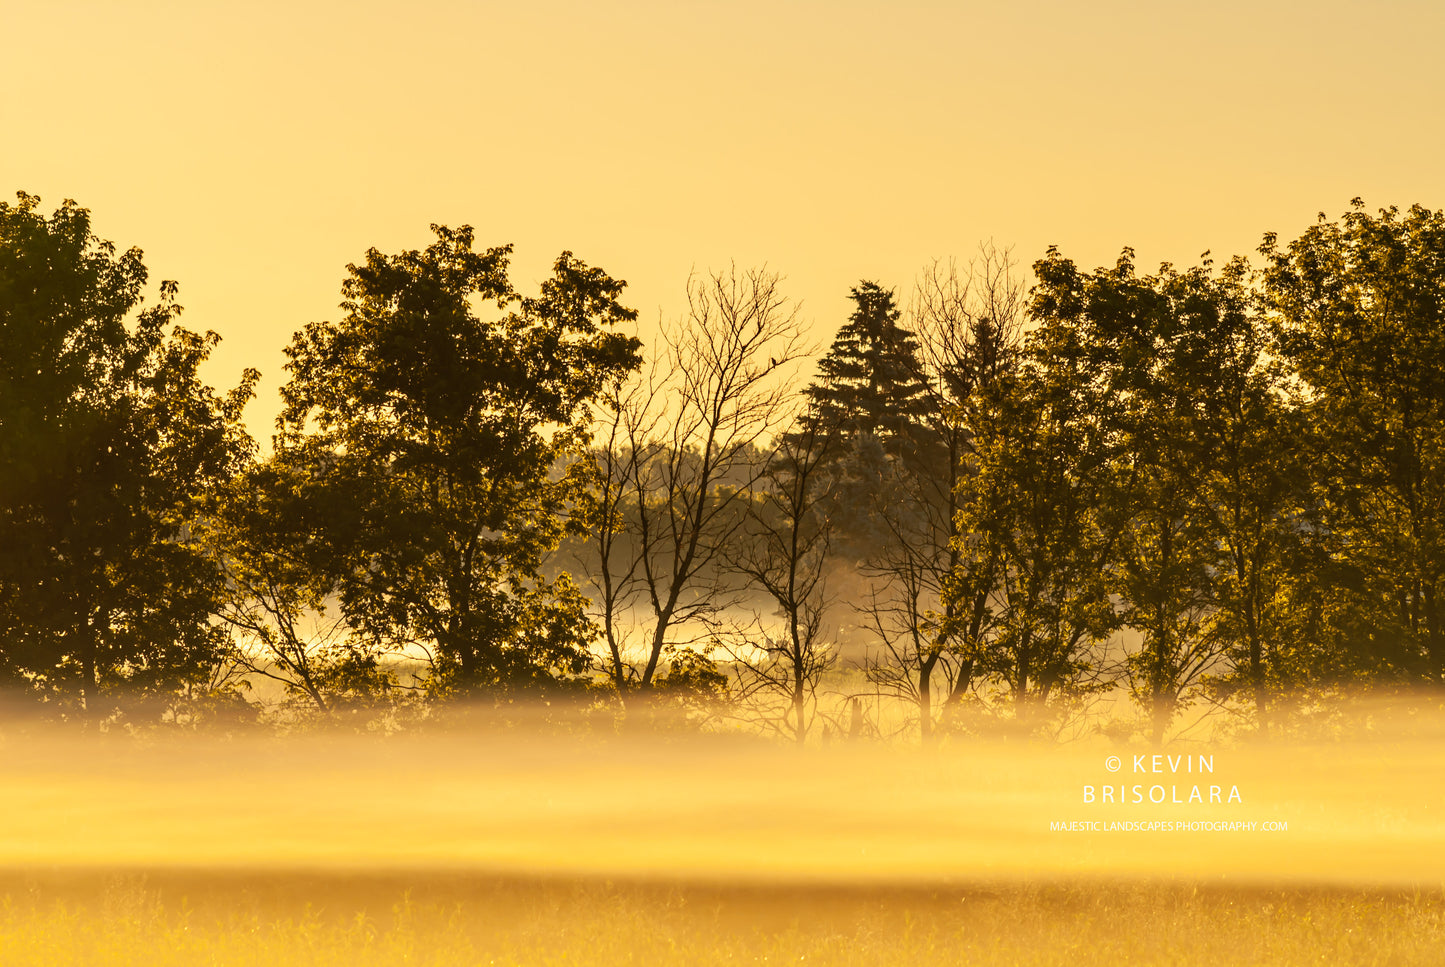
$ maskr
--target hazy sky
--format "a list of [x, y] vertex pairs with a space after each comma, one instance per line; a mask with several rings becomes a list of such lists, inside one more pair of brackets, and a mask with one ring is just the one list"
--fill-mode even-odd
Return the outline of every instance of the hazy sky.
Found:
[[518, 3], [99, 2], [0, 0], [0, 193], [38, 193], [47, 212], [67, 196], [92, 209], [100, 236], [144, 248], [153, 279], [179, 279], [186, 324], [224, 336], [208, 377], [225, 388], [250, 364], [265, 375], [248, 417], [257, 436], [269, 436], [286, 343], [306, 321], [333, 318], [345, 267], [373, 245], [387, 252], [427, 244], [429, 222], [476, 225], [480, 246], [515, 242], [514, 283], [529, 293], [563, 248], [623, 279], [646, 322], [677, 313], [689, 270], [764, 263], [782, 273], [824, 342], [848, 315], [847, 290], [863, 277], [907, 289], [920, 266], [937, 256], [966, 256], [985, 238], [1011, 247], [1025, 267], [1053, 244], [1086, 267], [1112, 262], [1122, 245], [1135, 246], [1142, 266], [1252, 251], [1266, 229], [1291, 238], [1323, 210], [1336, 217], [1357, 194], [1370, 205], [1445, 207], [1445, 5], [1436, 0], [1164, 2], [722, 2]]

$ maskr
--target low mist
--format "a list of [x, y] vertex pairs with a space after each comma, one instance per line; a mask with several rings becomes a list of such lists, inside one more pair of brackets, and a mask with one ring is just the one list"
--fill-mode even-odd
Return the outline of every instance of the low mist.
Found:
[[748, 738], [714, 734], [562, 735], [528, 724], [380, 736], [313, 736], [291, 739], [0, 733], [0, 779], [6, 794], [0, 865], [11, 867], [250, 867], [341, 870], [427, 868], [725, 880], [930, 881], [1117, 875], [1440, 886], [1445, 855], [1445, 716], [1438, 711], [1393, 717], [1364, 704], [1336, 739], [1252, 744], [1235, 740], [1169, 746], [1160, 753], [1099, 738], [1063, 744], [950, 739], [930, 750], [859, 741], [800, 751]]

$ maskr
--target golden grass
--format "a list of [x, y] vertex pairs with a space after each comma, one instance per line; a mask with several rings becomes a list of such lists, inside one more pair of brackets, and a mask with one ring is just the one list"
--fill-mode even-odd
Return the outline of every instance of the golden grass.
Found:
[[[399, 965], [555, 964], [1138, 965], [1445, 965], [1445, 714], [1420, 714], [1400, 728], [1369, 720], [1335, 738], [1266, 743], [1215, 741], [1171, 745], [1158, 771], [1151, 752], [1099, 736], [1058, 746], [968, 739], [921, 750], [864, 742], [798, 751], [736, 736], [564, 734], [529, 728], [436, 730], [409, 736], [212, 737], [0, 734], [0, 966]], [[1241, 802], [1105, 802], [1089, 794], [1108, 784], [1190, 788], [1196, 781], [1240, 788]]]
[[128, 873], [93, 871], [10, 873], [0, 878], [0, 967], [263, 965], [267, 967], [421, 965], [625, 964], [1050, 965], [1439, 965], [1445, 946], [1445, 896], [1439, 892], [1210, 885], [1118, 880], [934, 885], [729, 885], [570, 878], [517, 878], [443, 872], [358, 874], [195, 871]]

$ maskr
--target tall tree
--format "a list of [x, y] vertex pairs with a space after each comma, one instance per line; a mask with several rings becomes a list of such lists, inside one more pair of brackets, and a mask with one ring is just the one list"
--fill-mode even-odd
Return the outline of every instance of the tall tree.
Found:
[[504, 695], [546, 688], [584, 671], [590, 661], [587, 645], [592, 633], [581, 594], [565, 574], [549, 579], [540, 571], [543, 558], [557, 544], [586, 485], [579, 463], [560, 470], [587, 442], [587, 407], [607, 384], [637, 366], [639, 341], [609, 328], [636, 315], [618, 301], [624, 284], [563, 252], [537, 297], [520, 297], [507, 279], [508, 246], [473, 252], [473, 229], [433, 226], [436, 242], [392, 256], [371, 249], [363, 264], [349, 266], [340, 322], [310, 324], [292, 341], [278, 449], [306, 461], [329, 503], [351, 511], [331, 523], [328, 537], [346, 557], [340, 580], [341, 607], [352, 627], [375, 641], [426, 649], [433, 661], [432, 685], [439, 693]]
[[1318, 458], [1316, 501], [1329, 557], [1348, 566], [1335, 591], [1352, 603], [1347, 644], [1356, 664], [1373, 675], [1400, 681], [1445, 684], [1445, 462], [1445, 232], [1445, 213], [1416, 206], [1403, 213], [1391, 206], [1372, 216], [1356, 198], [1350, 211], [1334, 222], [1324, 219], [1283, 248], [1272, 233], [1264, 240], [1264, 293], [1285, 354], [1304, 386], [1303, 402]]
[[248, 458], [252, 443], [241, 427], [241, 413], [257, 374], [248, 369], [239, 388], [221, 397], [200, 381], [197, 371], [219, 339], [177, 327], [176, 284], [162, 281], [156, 303], [142, 308], [148, 275], [139, 248], [121, 252], [92, 233], [89, 212], [68, 200], [47, 219], [36, 210], [40, 199], [20, 192], [18, 205], [0, 204], [0, 668], [8, 678], [62, 715], [96, 722], [124, 712], [143, 719], [157, 715], [177, 690], [209, 682], [222, 652], [223, 634], [212, 622], [223, 578], [194, 536], [209, 495]]
[[1104, 571], [1113, 557], [1123, 519], [1113, 503], [1118, 490], [1115, 404], [1083, 327], [1076, 324], [1068, 305], [1055, 305], [1053, 297], [1077, 298], [1071, 286], [1049, 287], [1047, 280], [1057, 254], [1051, 250], [1049, 258], [1034, 265], [1043, 286], [1036, 293], [1030, 313], [1042, 323], [1028, 337], [1020, 365], [975, 392], [966, 410], [976, 465], [959, 486], [958, 565], [944, 595], [958, 621], [971, 614], [980, 593], [990, 614], [988, 637], [970, 643], [980, 674], [1006, 703], [1016, 724], [1026, 729], [1052, 729], [1082, 698], [1109, 685], [1099, 647], [1119, 625]]
[[[756, 499], [749, 508], [749, 522], [737, 546], [730, 551], [733, 566], [772, 601], [783, 628], [761, 633], [761, 642], [747, 641], [733, 651], [734, 667], [739, 677], [739, 700], [756, 699], [764, 721], [800, 746], [804, 745], [817, 713], [817, 691], [823, 674], [836, 660], [837, 654], [823, 641], [823, 618], [826, 611], [826, 568], [832, 525], [823, 512], [827, 489], [828, 448], [833, 438], [814, 420], [802, 419], [799, 432], [784, 436], [768, 465]], [[774, 711], [779, 697], [784, 705], [780, 715]]]
[[896, 442], [902, 439], [908, 418], [917, 408], [924, 390], [918, 376], [917, 344], [912, 333], [899, 325], [901, 314], [894, 292], [873, 281], [863, 281], [849, 292], [855, 307], [847, 323], [839, 330], [827, 354], [818, 362], [819, 376], [804, 392], [814, 409], [813, 422], [848, 437], [865, 432]]
[[958, 519], [961, 485], [974, 471], [973, 439], [966, 414], [972, 400], [989, 394], [997, 380], [1017, 363], [1024, 312], [1024, 289], [1006, 252], [986, 243], [962, 271], [955, 262], [934, 262], [920, 274], [909, 309], [920, 401], [906, 429], [916, 459], [895, 462], [873, 498], [871, 515], [884, 533], [859, 568], [874, 584], [865, 612], [880, 647], [868, 661], [868, 675], [878, 686], [916, 705], [921, 738], [929, 742], [940, 714], [954, 716], [974, 684], [979, 642], [988, 634], [991, 598], [997, 589], [997, 559], [985, 559], [964, 571]]
[[894, 292], [873, 281], [863, 281], [849, 292], [855, 308], [818, 365], [818, 376], [802, 391], [808, 403], [811, 428], [825, 428], [836, 439], [830, 446], [834, 490], [831, 515], [839, 524], [839, 535], [856, 556], [864, 556], [886, 536], [874, 516], [874, 498], [901, 461], [911, 465], [919, 460], [917, 435], [912, 432], [926, 396], [914, 334], [898, 324], [902, 314]]
[[1080, 274], [1068, 260], [1053, 255], [1040, 274], [1039, 303], [1081, 330], [1111, 399], [1119, 485], [1114, 498], [1122, 514], [1114, 560], [1109, 564], [1113, 592], [1120, 598], [1122, 622], [1141, 636], [1141, 642], [1126, 658], [1123, 671], [1130, 690], [1148, 718], [1151, 738], [1158, 745], [1178, 713], [1204, 695], [1210, 672], [1216, 671], [1222, 642], [1212, 632], [1213, 582], [1220, 564], [1210, 496], [1203, 484], [1215, 456], [1201, 422], [1216, 409], [1212, 395], [1233, 346], [1253, 331], [1239, 265], [1224, 280], [1214, 278], [1208, 263], [1180, 274], [1167, 264], [1151, 277], [1138, 274], [1127, 248], [1113, 268]]
[[[666, 655], [679, 656], [684, 666], [700, 664], [693, 643], [714, 637], [721, 614], [743, 590], [729, 578], [728, 556], [745, 534], [749, 507], [768, 469], [770, 445], [793, 415], [787, 373], [804, 349], [797, 307], [781, 293], [779, 276], [764, 269], [740, 272], [733, 268], [688, 280], [688, 314], [664, 331], [662, 346], [639, 379], [615, 382], [599, 420], [599, 445], [591, 465], [599, 481], [599, 525], [594, 529], [597, 572], [591, 577], [610, 653], [610, 677], [623, 700], [635, 688], [647, 689], [679, 669], [660, 667]], [[628, 642], [630, 629], [642, 640]]]
[[1204, 278], [1198, 269], [1188, 273], [1198, 309], [1187, 316], [1191, 335], [1183, 352], [1193, 376], [1187, 385], [1189, 406], [1178, 410], [1187, 420], [1195, 459], [1183, 471], [1193, 478], [1198, 508], [1206, 514], [1208, 532], [1214, 544], [1210, 567], [1207, 629], [1225, 664], [1210, 669], [1209, 686], [1267, 733], [1280, 702], [1332, 675], [1320, 637], [1311, 627], [1324, 558], [1311, 552], [1310, 533], [1319, 531], [1312, 507], [1308, 431], [1300, 407], [1288, 397], [1286, 370], [1243, 259], [1235, 259], [1214, 279]]

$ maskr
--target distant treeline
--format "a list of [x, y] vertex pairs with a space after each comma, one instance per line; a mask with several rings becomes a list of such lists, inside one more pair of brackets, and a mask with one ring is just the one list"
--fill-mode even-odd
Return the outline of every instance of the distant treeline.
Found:
[[[879, 695], [910, 709], [906, 728], [923, 737], [986, 729], [1055, 734], [1105, 695], [1128, 694], [1136, 713], [1108, 726], [1162, 741], [1194, 710], [1215, 707], [1248, 731], [1283, 730], [1345, 691], [1441, 687], [1445, 673], [1445, 211], [1352, 208], [1285, 243], [1266, 234], [1257, 260], [1141, 273], [1127, 248], [1114, 266], [1086, 272], [1050, 248], [1027, 289], [1008, 253], [984, 245], [969, 264], [933, 263], [906, 292], [864, 280], [850, 291], [854, 310], [822, 353], [774, 273], [733, 268], [688, 279], [686, 309], [650, 347], [634, 338], [622, 282], [564, 252], [536, 295], [518, 293], [508, 278], [509, 245], [476, 251], [472, 229], [437, 226], [429, 248], [389, 255], [373, 250], [346, 272], [339, 320], [309, 324], [292, 338], [272, 454], [262, 460], [241, 419], [258, 374], [219, 394], [196, 375], [219, 338], [180, 327], [176, 284], [164, 281], [149, 304], [142, 255], [98, 239], [87, 211], [68, 200], [47, 218], [27, 194], [0, 206], [0, 683], [13, 710], [97, 727], [331, 722], [391, 729], [458, 705], [579, 707], [610, 720], [716, 722], [796, 740], [875, 731]], [[843, 668], [836, 632], [844, 623], [866, 642]]]

